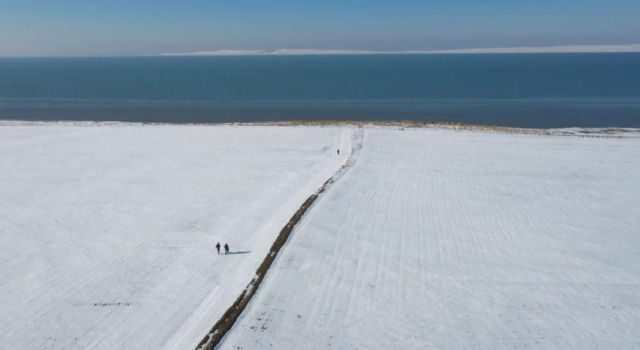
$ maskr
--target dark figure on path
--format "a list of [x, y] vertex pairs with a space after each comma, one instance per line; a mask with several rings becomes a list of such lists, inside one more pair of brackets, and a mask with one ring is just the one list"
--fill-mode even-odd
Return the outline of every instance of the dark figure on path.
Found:
[[215, 247], [216, 247], [218, 255], [219, 253], [220, 255], [220, 248], [221, 246], [219, 242], [218, 242]]
[[224, 247], [225, 251], [225, 255], [228, 254], [229, 254], [229, 248], [228, 244], [225, 243]]
[[337, 155], [341, 154], [340, 153], [340, 151], [338, 148], [337, 150]]

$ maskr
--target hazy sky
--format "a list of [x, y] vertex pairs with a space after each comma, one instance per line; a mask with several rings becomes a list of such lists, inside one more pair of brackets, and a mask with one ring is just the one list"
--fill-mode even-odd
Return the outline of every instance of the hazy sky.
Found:
[[640, 0], [349, 0], [68, 0], [0, 0], [0, 56], [133, 55], [230, 49], [262, 49], [295, 48], [380, 50], [413, 50], [515, 46], [542, 46], [580, 44], [623, 44], [640, 42]]

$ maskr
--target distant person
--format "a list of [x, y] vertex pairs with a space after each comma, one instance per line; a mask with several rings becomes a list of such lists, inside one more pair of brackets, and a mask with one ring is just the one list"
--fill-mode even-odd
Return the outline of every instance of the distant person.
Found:
[[229, 254], [229, 248], [228, 244], [225, 243], [224, 247], [225, 251], [225, 255], [228, 254]]
[[220, 250], [221, 246], [219, 242], [218, 242], [215, 247], [216, 247], [218, 255], [220, 254]]
[[341, 154], [340, 153], [340, 151], [338, 148], [337, 150], [337, 155]]

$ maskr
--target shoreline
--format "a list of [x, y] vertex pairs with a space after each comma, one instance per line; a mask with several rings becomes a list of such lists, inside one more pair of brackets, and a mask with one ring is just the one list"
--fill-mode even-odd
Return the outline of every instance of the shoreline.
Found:
[[24, 120], [0, 120], [0, 127], [15, 126], [73, 126], [80, 127], [103, 126], [182, 126], [186, 127], [199, 126], [213, 127], [226, 126], [263, 126], [290, 127], [294, 126], [319, 127], [382, 127], [408, 129], [426, 128], [462, 131], [474, 131], [545, 136], [570, 136], [604, 138], [640, 138], [640, 128], [602, 127], [577, 127], [555, 128], [523, 128], [478, 124], [468, 124], [456, 122], [442, 122], [407, 120], [302, 120], [251, 122], [172, 123], [109, 121], [80, 121], [66, 120], [46, 121]]

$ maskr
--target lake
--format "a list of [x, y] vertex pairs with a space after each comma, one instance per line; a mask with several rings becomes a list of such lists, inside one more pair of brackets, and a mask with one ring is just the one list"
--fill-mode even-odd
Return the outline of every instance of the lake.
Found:
[[0, 120], [80, 120], [188, 123], [239, 122], [303, 119], [394, 120], [405, 119], [538, 128], [567, 127], [640, 127], [640, 53], [590, 53], [582, 54], [350, 55], [194, 57], [41, 58], [0, 58]]

